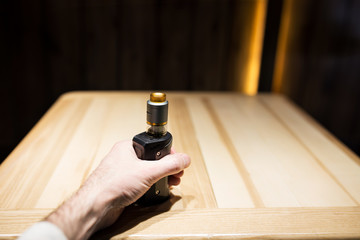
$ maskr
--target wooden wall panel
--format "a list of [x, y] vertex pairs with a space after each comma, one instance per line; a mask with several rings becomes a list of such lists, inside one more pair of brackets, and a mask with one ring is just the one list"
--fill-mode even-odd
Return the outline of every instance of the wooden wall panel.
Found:
[[[240, 42], [231, 40], [241, 35], [245, 37], [249, 27], [234, 28], [233, 20], [240, 12], [246, 12], [253, 1], [243, 0], [198, 0], [194, 1], [132, 0], [101, 1], [97, 0], [57, 1], [50, 0], [15, 3], [11, 1], [2, 0], [0, 30], [2, 35], [0, 60], [1, 98], [2, 119], [0, 139], [1, 160], [6, 156], [59, 96], [64, 92], [78, 90], [148, 90], [155, 89], [178, 90], [233, 90], [233, 67], [239, 67], [232, 63], [237, 58], [233, 47]], [[252, 18], [250, 13], [242, 17], [245, 25]]]
[[[1, 4], [0, 41], [0, 79], [1, 83], [0, 94], [1, 119], [0, 132], [0, 158], [4, 159], [56, 99], [64, 92], [76, 90], [144, 90], [158, 89], [187, 90], [231, 90], [243, 88], [248, 69], [251, 35], [254, 30], [254, 15], [258, 6], [272, 5], [276, 0], [197, 0], [193, 1], [161, 0], [118, 0], [105, 1], [95, 0], [57, 1], [51, 0], [14, 2], [9, 0], [3, 0]], [[353, 0], [310, 1], [306, 0], [284, 0], [283, 17], [288, 16], [288, 25], [281, 24], [278, 52], [283, 52], [283, 59], [276, 59], [275, 82], [280, 72], [283, 83], [280, 90], [294, 100], [358, 153], [360, 152], [360, 127], [359, 70], [360, 59], [359, 46], [359, 1]], [[263, 68], [262, 76], [273, 75], [269, 68]]]
[[81, 18], [83, 17], [76, 3], [72, 1], [46, 1], [43, 8], [44, 22], [44, 46], [45, 50], [44, 54], [45, 62], [45, 76], [49, 86], [46, 90], [51, 98], [55, 100], [58, 95], [70, 88], [73, 89], [80, 89], [83, 83], [83, 79], [81, 75], [81, 49], [82, 49], [80, 36], [83, 30], [82, 22]]
[[360, 2], [355, 0], [306, 1], [286, 0], [284, 4], [278, 46], [278, 52], [275, 64], [274, 81], [274, 90], [286, 94], [356, 152], [360, 155], [360, 69], [360, 16], [358, 12], [360, 8]]
[[117, 15], [116, 0], [111, 0], [104, 2], [96, 0], [91, 1], [86, 1], [86, 5], [83, 7], [84, 15], [80, 17], [85, 18], [84, 34], [86, 38], [84, 42], [81, 43], [85, 49], [84, 54], [85, 63], [84, 72], [88, 89], [117, 89], [117, 53], [116, 49], [117, 47], [118, 29], [116, 19], [117, 21]]
[[187, 89], [191, 80], [189, 59], [191, 58], [190, 43], [194, 33], [191, 31], [193, 22], [193, 12], [194, 4], [192, 1], [176, 0], [166, 1], [160, 1], [159, 17], [158, 24], [159, 29], [158, 32], [158, 64], [157, 62], [158, 72], [157, 79], [155, 79], [155, 87], [158, 89], [169, 89], [173, 90], [180, 89]]
[[131, 90], [148, 89], [152, 88], [156, 82], [157, 76], [157, 69], [158, 61], [157, 50], [158, 26], [156, 20], [158, 16], [158, 6], [156, 5], [154, 0], [146, 1], [142, 1], [138, 0], [134, 1], [130, 0], [124, 0], [117, 3], [117, 20], [118, 44], [115, 50], [117, 53], [117, 72], [118, 89], [127, 89]]
[[[229, 82], [231, 82], [227, 71], [227, 65], [229, 61], [223, 59], [229, 59], [229, 52], [233, 50], [230, 44], [231, 35], [228, 33], [232, 31], [234, 12], [234, 2], [226, 1], [210, 1], [202, 0], [196, 2], [192, 27], [193, 37], [191, 44], [191, 56], [190, 60], [191, 74], [192, 78], [189, 83], [189, 87], [200, 90], [202, 89], [213, 90], [226, 90], [231, 89]], [[219, 46], [218, 48], [214, 48], [213, 46]], [[208, 81], [208, 79], [212, 79], [212, 81]]]

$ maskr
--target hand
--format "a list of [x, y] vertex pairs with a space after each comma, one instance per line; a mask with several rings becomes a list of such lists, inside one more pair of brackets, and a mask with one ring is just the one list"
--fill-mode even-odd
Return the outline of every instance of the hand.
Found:
[[189, 166], [190, 160], [188, 156], [184, 154], [176, 153], [172, 150], [172, 154], [164, 157], [159, 161], [145, 161], [138, 159], [130, 141], [124, 141], [116, 144], [94, 172], [85, 184], [89, 184], [103, 188], [103, 194], [107, 194], [110, 199], [117, 199], [117, 206], [122, 207], [128, 206], [139, 198], [156, 182], [165, 176], [171, 175], [169, 178], [169, 185], [176, 185], [180, 184], [180, 178], [183, 174], [183, 169]]
[[62, 229], [69, 239], [86, 239], [94, 232], [113, 223], [119, 216], [122, 212], [123, 208], [133, 203], [138, 199], [156, 182], [162, 178], [169, 175], [169, 185], [178, 185], [184, 169], [190, 165], [190, 158], [185, 154], [173, 152], [158, 161], [145, 161], [138, 159], [130, 141], [122, 141], [115, 145], [85, 182], [78, 192], [67, 201], [54, 212], [47, 217], [47, 220], [57, 225]]

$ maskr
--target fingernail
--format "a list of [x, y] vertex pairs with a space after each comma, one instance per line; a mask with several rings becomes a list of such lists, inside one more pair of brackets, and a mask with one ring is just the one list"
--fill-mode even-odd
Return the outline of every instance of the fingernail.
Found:
[[185, 168], [186, 168], [190, 165], [191, 161], [190, 157], [188, 155], [184, 154], [183, 154], [182, 158], [184, 163]]

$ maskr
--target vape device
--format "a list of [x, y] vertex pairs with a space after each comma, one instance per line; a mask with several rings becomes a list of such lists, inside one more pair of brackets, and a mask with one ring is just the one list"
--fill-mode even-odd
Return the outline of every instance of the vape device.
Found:
[[[133, 139], [133, 146], [139, 159], [151, 161], [158, 160], [167, 155], [170, 154], [172, 142], [172, 135], [167, 131], [166, 127], [168, 119], [168, 103], [165, 93], [151, 93], [150, 98], [147, 102], [147, 131], [136, 135]], [[168, 184], [168, 178], [166, 177], [161, 179], [152, 186], [137, 202], [142, 205], [150, 205], [160, 203], [168, 199], [170, 195]]]

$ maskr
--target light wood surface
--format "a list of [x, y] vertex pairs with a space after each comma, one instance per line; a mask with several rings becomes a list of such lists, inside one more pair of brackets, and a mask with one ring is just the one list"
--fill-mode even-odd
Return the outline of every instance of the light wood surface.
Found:
[[[251, 97], [233, 93], [192, 93], [168, 92], [169, 108], [169, 131], [174, 135], [174, 146], [178, 152], [187, 152], [192, 158], [192, 164], [183, 177], [181, 185], [172, 189], [173, 196], [170, 202], [157, 206], [143, 209], [129, 208], [114, 226], [97, 234], [93, 239], [226, 239], [249, 238], [360, 238], [360, 159], [300, 109], [284, 97], [270, 94]], [[0, 168], [0, 239], [15, 238], [30, 225], [40, 220], [67, 198], [78, 188], [116, 141], [130, 139], [145, 128], [146, 101], [149, 96], [149, 92], [76, 92], [63, 95], [52, 107], [3, 163]]]

